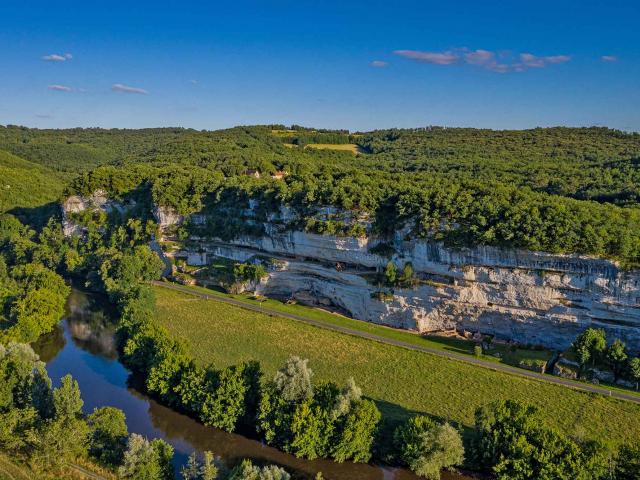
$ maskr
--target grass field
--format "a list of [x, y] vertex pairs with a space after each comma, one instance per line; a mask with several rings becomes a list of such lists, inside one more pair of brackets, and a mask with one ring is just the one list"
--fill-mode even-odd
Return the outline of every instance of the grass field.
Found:
[[326, 149], [342, 151], [348, 151], [354, 154], [360, 153], [360, 150], [358, 146], [354, 144], [307, 144], [305, 148], [322, 149]]
[[5, 480], [30, 480], [35, 478], [33, 472], [27, 467], [14, 462], [7, 456], [3, 454], [0, 454], [0, 479]]
[[352, 375], [366, 395], [377, 401], [386, 420], [400, 420], [412, 412], [421, 412], [470, 426], [476, 408], [493, 400], [511, 398], [530, 402], [542, 408], [552, 424], [575, 436], [598, 438], [616, 443], [638, 439], [640, 435], [640, 406], [594, 394], [583, 393], [559, 386], [518, 377], [419, 352], [412, 351], [310, 326], [293, 320], [254, 313], [237, 307], [205, 300], [181, 293], [157, 287], [158, 321], [174, 335], [188, 340], [196, 360], [202, 364], [212, 363], [219, 367], [251, 359], [259, 360], [269, 377], [291, 354], [308, 358], [318, 380], [333, 380], [341, 384]]
[[[397, 340], [417, 346], [430, 348], [459, 354], [474, 355], [475, 342], [458, 338], [446, 337], [435, 335], [421, 335], [414, 332], [393, 328], [353, 319], [321, 309], [298, 304], [290, 304], [264, 297], [259, 299], [249, 294], [229, 294], [198, 286], [187, 286], [186, 288], [209, 295], [240, 300], [254, 306], [261, 305], [269, 309], [289, 314], [299, 315], [309, 319], [329, 324], [345, 327], [362, 332], [371, 333], [392, 340]], [[535, 350], [517, 349], [513, 352], [504, 345], [494, 344], [488, 354], [482, 354], [481, 359], [498, 363], [506, 363], [517, 367], [521, 359], [540, 359], [549, 360], [553, 354], [547, 350]], [[492, 355], [499, 352], [500, 358]]]
[[47, 480], [52, 479], [95, 480], [116, 480], [116, 475], [86, 461], [79, 460], [78, 464], [66, 466], [60, 474], [36, 472], [24, 464], [4, 453], [0, 453], [0, 480], [32, 480], [36, 479]]

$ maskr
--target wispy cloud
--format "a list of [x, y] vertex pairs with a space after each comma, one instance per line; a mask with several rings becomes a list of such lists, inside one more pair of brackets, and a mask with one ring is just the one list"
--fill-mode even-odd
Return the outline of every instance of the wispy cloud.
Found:
[[556, 64], [568, 62], [570, 59], [570, 57], [566, 55], [559, 55], [539, 57], [529, 53], [520, 53], [520, 59], [522, 66], [532, 68], [540, 68], [544, 67], [549, 64]]
[[542, 68], [551, 64], [558, 64], [570, 61], [571, 57], [566, 55], [537, 56], [530, 53], [522, 53], [515, 57], [511, 54], [503, 52], [498, 53], [482, 49], [471, 50], [467, 48], [458, 48], [440, 52], [435, 52], [412, 50], [397, 50], [392, 53], [418, 62], [446, 66], [450, 65], [465, 64], [499, 73], [516, 72], [522, 72], [532, 68]]
[[198, 80], [194, 79], [190, 80], [189, 83], [191, 83], [192, 85], [196, 85], [200, 82]]
[[145, 95], [149, 93], [147, 90], [140, 88], [126, 85], [118, 83], [112, 85], [111, 90], [115, 92], [127, 93], [136, 94], [143, 94]]
[[442, 65], [449, 65], [457, 63], [460, 59], [458, 55], [451, 51], [441, 52], [433, 52], [413, 50], [397, 50], [392, 53], [397, 55], [423, 63]]
[[377, 60], [375, 60], [370, 62], [370, 66], [372, 67], [379, 68], [384, 68], [389, 66], [389, 63], [385, 61]]
[[618, 59], [618, 57], [614, 55], [603, 55], [602, 57], [601, 55], [601, 60], [607, 62], [616, 62]]
[[53, 85], [48, 85], [48, 89], [56, 91], [67, 92], [72, 92], [73, 90], [74, 89], [68, 86], [57, 84], [51, 84]]
[[64, 62], [72, 59], [73, 58], [72, 54], [68, 53], [66, 53], [62, 55], [60, 54], [54, 54], [46, 55], [42, 57], [42, 60], [46, 61], [57, 62]]

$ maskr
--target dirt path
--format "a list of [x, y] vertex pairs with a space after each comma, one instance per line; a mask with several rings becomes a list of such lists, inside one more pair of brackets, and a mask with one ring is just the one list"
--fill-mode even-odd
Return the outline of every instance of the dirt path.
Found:
[[265, 307], [252, 305], [239, 300], [211, 295], [195, 291], [180, 285], [163, 282], [152, 282], [157, 286], [178, 291], [208, 300], [220, 302], [236, 306], [259, 313], [296, 320], [317, 327], [330, 330], [416, 351], [420, 351], [453, 360], [464, 362], [481, 367], [526, 378], [547, 382], [582, 391], [601, 394], [610, 397], [640, 404], [640, 397], [615, 390], [610, 390], [605, 387], [574, 381], [551, 375], [538, 373], [506, 365], [478, 359], [470, 356], [448, 352], [428, 347], [424, 347], [362, 331], [314, 320], [298, 315], [282, 312]]

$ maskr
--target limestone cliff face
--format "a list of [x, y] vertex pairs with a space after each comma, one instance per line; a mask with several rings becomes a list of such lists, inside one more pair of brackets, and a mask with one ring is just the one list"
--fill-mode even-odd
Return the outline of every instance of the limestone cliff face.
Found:
[[457, 329], [496, 335], [502, 338], [559, 349], [568, 347], [577, 334], [589, 326], [604, 328], [611, 337], [621, 338], [636, 350], [640, 349], [640, 271], [622, 271], [614, 262], [575, 255], [560, 255], [487, 247], [451, 249], [440, 243], [418, 240], [403, 242], [392, 259], [399, 268], [410, 261], [416, 274], [422, 281], [414, 288], [393, 290], [393, 297], [382, 301], [373, 297], [380, 287], [370, 282], [373, 272], [384, 268], [388, 259], [367, 251], [377, 242], [372, 239], [341, 238], [294, 231], [269, 234], [259, 238], [244, 237], [228, 242], [200, 240], [200, 246], [207, 254], [245, 261], [255, 255], [267, 255], [280, 259], [278, 266], [255, 289], [259, 294], [292, 298], [308, 303], [331, 304], [349, 313], [355, 318], [424, 332]]
[[86, 210], [100, 210], [109, 213], [115, 210], [121, 213], [134, 206], [134, 203], [126, 204], [109, 199], [105, 191], [101, 190], [97, 190], [89, 196], [84, 197], [80, 196], [69, 196], [62, 204], [63, 231], [66, 236], [74, 235], [82, 233], [82, 227], [73, 221], [73, 215], [80, 213]]
[[175, 225], [179, 225], [183, 223], [184, 217], [176, 212], [172, 207], [155, 206], [153, 210], [153, 215], [157, 222], [160, 227], [165, 228]]
[[[425, 240], [404, 241], [407, 232], [398, 232], [393, 243], [397, 253], [390, 258], [400, 269], [409, 261], [419, 281], [414, 288], [389, 290], [376, 284], [375, 272], [383, 269], [390, 259], [369, 252], [380, 241], [374, 238], [347, 238], [286, 230], [282, 226], [282, 217], [293, 215], [284, 207], [274, 220], [265, 224], [265, 235], [258, 237], [242, 237], [229, 241], [192, 237], [189, 243], [198, 247], [181, 251], [190, 263], [205, 264], [212, 255], [244, 262], [257, 255], [277, 259], [267, 277], [253, 287], [258, 294], [288, 298], [311, 304], [330, 305], [359, 319], [423, 332], [456, 329], [495, 335], [502, 338], [559, 349], [567, 348], [578, 333], [591, 326], [605, 329], [610, 337], [623, 339], [634, 351], [640, 351], [640, 271], [624, 271], [611, 261], [575, 255], [562, 255], [482, 246], [462, 249], [447, 248], [441, 243]], [[155, 209], [156, 218], [165, 227], [183, 222], [182, 217], [167, 209]], [[65, 202], [64, 210], [80, 211], [86, 202], [71, 198]], [[192, 222], [202, 223], [206, 220], [199, 214]], [[379, 300], [375, 294], [383, 290], [386, 294]]]

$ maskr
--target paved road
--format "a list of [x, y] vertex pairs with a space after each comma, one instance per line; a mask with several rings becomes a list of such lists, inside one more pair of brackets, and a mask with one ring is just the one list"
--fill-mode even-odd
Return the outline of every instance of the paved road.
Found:
[[342, 326], [314, 320], [298, 315], [282, 312], [266, 307], [253, 305], [239, 300], [212, 295], [196, 291], [180, 285], [160, 281], [152, 283], [158, 286], [175, 290], [209, 300], [216, 301], [237, 306], [246, 309], [257, 312], [291, 319], [322, 328], [416, 351], [420, 351], [453, 360], [461, 361], [474, 365], [531, 379], [538, 380], [588, 392], [602, 394], [607, 396], [640, 404], [640, 397], [615, 390], [609, 390], [605, 387], [578, 382], [555, 376], [542, 374], [519, 368], [475, 358], [471, 356], [444, 351], [429, 347], [417, 345]]

